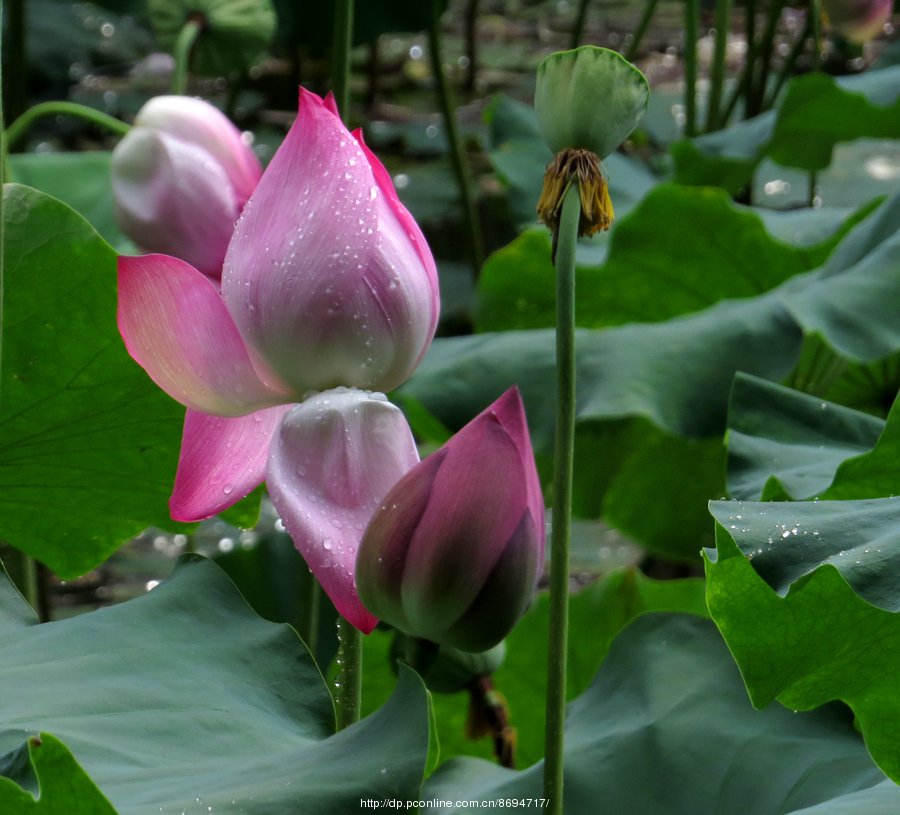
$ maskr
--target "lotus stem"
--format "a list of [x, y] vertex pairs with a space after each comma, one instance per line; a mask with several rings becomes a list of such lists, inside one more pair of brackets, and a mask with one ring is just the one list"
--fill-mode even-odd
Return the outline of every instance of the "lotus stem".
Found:
[[121, 136], [125, 135], [131, 129], [129, 125], [92, 107], [65, 101], [52, 101], [38, 104], [28, 109], [7, 128], [5, 132], [6, 150], [17, 143], [37, 120], [43, 117], [61, 115], [74, 116], [83, 119]]
[[557, 396], [553, 489], [553, 516], [551, 536], [551, 559], [544, 783], [544, 797], [549, 800], [548, 812], [552, 815], [563, 815], [565, 705], [566, 701], [569, 581], [569, 555], [575, 420], [575, 329], [574, 325], [575, 253], [581, 209], [578, 182], [573, 179], [564, 197], [557, 237], [556, 266], [557, 277], [556, 348]]
[[360, 717], [361, 699], [362, 657], [361, 632], [342, 617], [338, 617], [337, 624], [338, 647], [337, 658], [338, 672], [334, 682], [335, 694], [337, 729], [341, 730], [358, 721]]
[[578, 47], [582, 38], [589, 0], [579, 0], [579, 3], [572, 32], [570, 48], [574, 49]]
[[353, 0], [338, 0], [335, 5], [334, 32], [332, 55], [332, 91], [339, 111], [346, 124], [348, 115], [350, 70], [354, 9]]
[[465, 90], [469, 93], [473, 92], [476, 84], [478, 56], [477, 21], [479, 9], [479, 0], [467, 0], [465, 12], [465, 33], [466, 55], [468, 62], [464, 83]]
[[[338, 670], [334, 685], [337, 730], [344, 729], [359, 720], [361, 706], [362, 660], [361, 632], [340, 615], [337, 621], [338, 650], [336, 659]], [[332, 89], [339, 113], [346, 124], [348, 114], [350, 63], [354, 9], [353, 0], [339, 0], [335, 7], [334, 46], [332, 56]], [[315, 597], [316, 589], [310, 593]]]
[[813, 29], [812, 14], [807, 16], [805, 27], [799, 38], [795, 41], [789, 54], [784, 62], [774, 85], [764, 103], [765, 110], [773, 107], [784, 85], [795, 69], [797, 61], [802, 53], [806, 43], [813, 35]]
[[202, 25], [200, 21], [193, 19], [188, 19], [179, 34], [173, 50], [173, 55], [175, 62], [175, 68], [172, 80], [172, 94], [181, 95], [186, 94], [188, 81], [188, 67], [192, 49], [202, 30]]
[[719, 113], [726, 71], [727, 49], [731, 11], [731, 0], [720, 0], [715, 5], [715, 23], [716, 35], [713, 61], [711, 70], [710, 87], [706, 121], [706, 131], [713, 131], [719, 128]]
[[484, 250], [483, 239], [471, 173], [456, 121], [456, 114], [447, 79], [444, 73], [440, 45], [440, 14], [438, 0], [431, 0], [431, 12], [428, 31], [429, 52], [439, 103], [450, 148], [450, 155], [456, 177], [468, 235], [470, 255], [473, 265], [473, 275], [477, 278], [484, 260]]
[[696, 135], [697, 125], [696, 98], [697, 86], [697, 48], [699, 21], [699, 0], [686, 0], [685, 4], [684, 60], [684, 77], [685, 85], [684, 98], [685, 120], [684, 134], [688, 137]]
[[639, 48], [651, 20], [656, 10], [658, 0], [649, 0], [646, 4], [641, 18], [636, 28], [627, 52], [624, 57], [630, 62], [634, 62]]

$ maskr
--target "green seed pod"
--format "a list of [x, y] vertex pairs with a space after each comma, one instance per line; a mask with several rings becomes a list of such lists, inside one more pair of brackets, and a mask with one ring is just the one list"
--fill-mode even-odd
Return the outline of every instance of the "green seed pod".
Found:
[[244, 70], [260, 60], [275, 31], [276, 15], [270, 0], [148, 0], [149, 17], [161, 45], [171, 51], [186, 23], [193, 21], [200, 25], [201, 31], [192, 51], [191, 70], [201, 75], [218, 76]]
[[552, 53], [538, 67], [534, 104], [542, 137], [554, 154], [570, 148], [589, 150], [601, 159], [612, 153], [634, 129], [646, 110], [649, 98], [649, 87], [645, 76], [617, 52], [594, 46], [583, 46], [574, 50]]

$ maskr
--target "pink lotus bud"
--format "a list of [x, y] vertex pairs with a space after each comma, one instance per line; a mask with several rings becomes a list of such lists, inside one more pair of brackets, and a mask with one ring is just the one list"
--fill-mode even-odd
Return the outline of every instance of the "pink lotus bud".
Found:
[[438, 320], [438, 286], [434, 262], [418, 226], [398, 199], [385, 168], [365, 146], [359, 133], [349, 134], [329, 101], [301, 89], [299, 115], [239, 220], [225, 260], [221, 293], [244, 339], [290, 389], [300, 394], [341, 385], [383, 391], [395, 388], [411, 374], [430, 343]]
[[261, 169], [258, 161], [233, 124], [216, 108], [202, 100], [176, 96], [152, 98], [138, 113], [134, 127], [117, 146], [112, 156], [112, 185], [119, 223], [124, 232], [144, 249], [173, 255], [187, 261], [205, 274], [218, 278], [236, 219], [260, 178]]
[[341, 388], [318, 394], [293, 408], [282, 420], [270, 449], [267, 473], [268, 492], [297, 548], [342, 616], [367, 634], [378, 620], [361, 605], [355, 586], [354, 568], [361, 535], [373, 511], [398, 479], [419, 460], [415, 444], [402, 412], [381, 394]]
[[823, 0], [823, 10], [832, 28], [848, 40], [858, 44], [862, 44], [880, 35], [893, 12], [893, 0]]
[[407, 634], [467, 651], [485, 651], [503, 639], [517, 621], [532, 596], [543, 563], [544, 545], [544, 508], [522, 402], [514, 387], [457, 433], [445, 446], [409, 470], [389, 491], [366, 528], [356, 563], [356, 579], [362, 601], [370, 611]]

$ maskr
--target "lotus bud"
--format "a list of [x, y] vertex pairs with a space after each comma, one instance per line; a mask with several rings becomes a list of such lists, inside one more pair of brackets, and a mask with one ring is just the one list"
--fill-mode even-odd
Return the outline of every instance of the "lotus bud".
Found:
[[299, 395], [342, 385], [385, 392], [401, 385], [419, 363], [433, 336], [440, 310], [436, 266], [419, 227], [398, 199], [389, 175], [358, 133], [351, 134], [342, 123], [332, 102], [301, 89], [299, 115], [240, 217], [224, 263], [221, 293], [242, 337], [279, 380]]
[[614, 151], [634, 129], [646, 110], [649, 99], [649, 86], [643, 74], [615, 51], [592, 46], [584, 46], [573, 50], [550, 54], [538, 67], [534, 104], [542, 137], [556, 156], [547, 169], [538, 208], [538, 217], [556, 233], [564, 193], [574, 178], [579, 185], [582, 212], [579, 228], [579, 235], [590, 235], [611, 225], [614, 215], [601, 160]]
[[135, 118], [135, 126], [115, 148], [112, 158], [112, 184], [117, 218], [123, 231], [143, 249], [181, 258], [208, 276], [218, 278], [235, 223], [261, 175], [261, 168], [253, 152], [243, 141], [240, 133], [222, 113], [206, 102], [185, 97], [164, 96], [150, 100]]
[[852, 43], [860, 45], [880, 35], [893, 12], [893, 0], [823, 0], [822, 8], [827, 19], [833, 29]]
[[356, 562], [356, 581], [362, 601], [370, 611], [406, 634], [469, 652], [486, 651], [502, 640], [522, 614], [532, 596], [544, 560], [544, 509], [522, 402], [514, 387], [469, 423], [436, 452], [412, 468], [389, 491], [367, 525]]

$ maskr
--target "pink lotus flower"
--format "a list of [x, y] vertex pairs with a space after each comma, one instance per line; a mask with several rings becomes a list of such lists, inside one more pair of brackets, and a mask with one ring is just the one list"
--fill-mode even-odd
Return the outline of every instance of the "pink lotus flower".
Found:
[[893, 14], [893, 0], [823, 0], [822, 8], [833, 29], [850, 41], [860, 45], [880, 35]]
[[119, 258], [118, 323], [129, 352], [159, 386], [188, 408], [180, 461], [170, 508], [176, 520], [197, 520], [217, 514], [263, 482], [268, 445], [284, 413], [311, 393], [340, 385], [375, 390], [393, 389], [410, 375], [431, 343], [438, 317], [438, 285], [434, 262], [418, 226], [398, 199], [385, 168], [365, 146], [360, 133], [349, 134], [332, 104], [301, 89], [299, 116], [246, 205], [228, 247], [220, 287], [187, 262], [160, 254]]
[[269, 494], [297, 548], [341, 614], [364, 633], [370, 633], [378, 620], [361, 604], [355, 586], [355, 561], [362, 533], [374, 510], [397, 480], [419, 460], [416, 445], [402, 412], [382, 395], [339, 387], [316, 395], [293, 408], [281, 422], [271, 446], [266, 480]]
[[366, 528], [356, 561], [356, 580], [363, 603], [372, 612], [405, 633], [465, 651], [485, 651], [503, 639], [521, 615], [533, 593], [544, 560], [544, 507], [522, 403], [517, 389], [513, 388], [469, 423], [436, 452], [410, 469], [388, 492]]
[[216, 108], [203, 100], [182, 96], [160, 96], [152, 99], [138, 112], [132, 129], [117, 146], [112, 155], [112, 185], [117, 219], [124, 232], [144, 249], [171, 254], [189, 262], [205, 274], [218, 278], [235, 223], [261, 176], [260, 164], [233, 124]]

